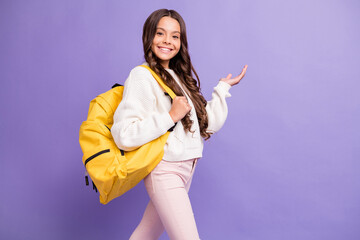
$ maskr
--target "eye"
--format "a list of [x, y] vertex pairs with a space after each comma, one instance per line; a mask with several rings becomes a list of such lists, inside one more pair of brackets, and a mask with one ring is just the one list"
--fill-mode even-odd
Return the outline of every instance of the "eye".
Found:
[[163, 35], [163, 33], [162, 32], [158, 32], [155, 34], [159, 35]]
[[177, 36], [173, 36], [173, 38], [178, 39], [180, 38]]

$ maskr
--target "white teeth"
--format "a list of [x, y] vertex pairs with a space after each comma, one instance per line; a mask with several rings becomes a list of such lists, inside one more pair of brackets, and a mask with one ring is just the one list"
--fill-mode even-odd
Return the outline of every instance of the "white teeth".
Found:
[[169, 52], [170, 50], [171, 49], [163, 48], [159, 48], [163, 51], [165, 51]]

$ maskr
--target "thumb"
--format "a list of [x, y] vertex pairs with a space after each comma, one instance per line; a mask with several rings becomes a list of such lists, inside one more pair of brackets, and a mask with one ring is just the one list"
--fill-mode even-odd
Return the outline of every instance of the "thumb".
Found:
[[232, 76], [232, 74], [228, 74], [226, 78], [228, 81]]

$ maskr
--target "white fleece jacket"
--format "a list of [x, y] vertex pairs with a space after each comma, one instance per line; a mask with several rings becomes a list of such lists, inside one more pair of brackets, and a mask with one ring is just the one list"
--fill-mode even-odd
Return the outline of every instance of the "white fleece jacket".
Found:
[[[171, 107], [170, 97], [166, 96], [164, 92], [148, 70], [140, 66], [138, 66], [132, 69], [124, 85], [124, 89], [123, 98], [114, 114], [114, 123], [111, 129], [112, 134], [115, 142], [120, 149], [127, 151], [133, 150], [146, 143], [161, 136], [175, 124], [169, 114]], [[163, 159], [169, 161], [180, 161], [202, 157], [203, 145], [203, 140], [200, 134], [199, 126], [194, 106], [189, 97], [187, 96], [189, 103], [192, 107], [190, 117], [193, 122], [192, 129], [195, 133], [185, 132], [181, 121], [178, 122], [174, 129], [170, 134], [165, 146]], [[214, 89], [212, 96], [212, 100], [207, 103], [206, 109], [208, 116], [208, 132], [216, 132], [222, 127], [226, 119], [228, 110], [225, 98], [231, 96], [229, 90], [231, 86], [224, 82], [220, 81]], [[179, 78], [172, 69], [166, 69], [179, 84]], [[184, 89], [181, 83], [180, 86]]]

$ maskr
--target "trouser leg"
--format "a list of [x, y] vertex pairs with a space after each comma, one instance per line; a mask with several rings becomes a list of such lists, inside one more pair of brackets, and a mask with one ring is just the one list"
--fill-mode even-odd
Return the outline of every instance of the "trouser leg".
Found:
[[160, 219], [153, 204], [150, 200], [145, 210], [143, 217], [141, 221], [133, 233], [130, 238], [130, 240], [156, 240], [160, 237], [164, 230], [164, 228]]
[[[161, 213], [166, 226], [166, 230], [171, 239], [180, 239], [184, 240], [189, 239], [199, 239], [195, 222], [189, 198], [187, 194], [190, 188], [193, 174], [195, 169], [196, 161], [190, 161], [171, 163], [162, 161], [144, 180], [146, 188], [149, 194], [150, 198], [155, 200]], [[131, 236], [129, 240], [154, 240], [160, 237], [164, 230], [164, 226], [156, 208], [151, 199], [147, 206], [141, 221]], [[156, 188], [159, 194], [154, 194]]]
[[199, 237], [193, 212], [188, 194], [188, 190], [190, 186], [193, 173], [193, 161], [173, 162], [168, 162], [162, 161], [145, 180], [145, 186], [158, 215], [171, 240], [175, 240], [179, 239], [184, 240], [194, 240], [199, 239]]

